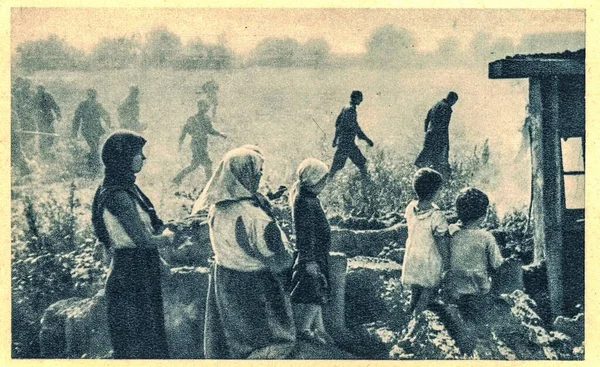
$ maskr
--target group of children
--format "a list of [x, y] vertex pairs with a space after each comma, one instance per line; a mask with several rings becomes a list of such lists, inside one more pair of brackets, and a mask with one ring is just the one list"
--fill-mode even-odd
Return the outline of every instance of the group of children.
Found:
[[[489, 201], [488, 196], [478, 188], [468, 187], [460, 191], [456, 198], [455, 206], [459, 222], [449, 225], [442, 211], [435, 202], [440, 193], [444, 180], [440, 173], [430, 168], [421, 168], [414, 174], [413, 187], [417, 198], [408, 204], [405, 213], [408, 230], [402, 269], [402, 283], [411, 289], [411, 299], [408, 311], [416, 315], [427, 309], [439, 311], [440, 304], [456, 304], [462, 319], [479, 330], [484, 330], [487, 320], [486, 313], [489, 303], [492, 277], [504, 261], [493, 235], [480, 226], [486, 217]], [[321, 311], [323, 290], [318, 279], [328, 279], [327, 255], [330, 244], [329, 225], [317, 197], [324, 185], [327, 169], [324, 163], [308, 158], [299, 168], [297, 174], [301, 190], [292, 189], [291, 200], [292, 210], [297, 239], [292, 298], [299, 337], [327, 341], [327, 334], [324, 330]], [[312, 209], [306, 210], [308, 203]]]
[[456, 198], [455, 204], [459, 222], [449, 225], [443, 213], [435, 203], [443, 183], [442, 175], [431, 168], [421, 168], [414, 174], [413, 187], [417, 198], [408, 205], [405, 212], [408, 230], [402, 273], [402, 283], [410, 287], [412, 295], [409, 310], [417, 314], [426, 309], [442, 297], [448, 302], [456, 304], [462, 317], [468, 321], [480, 321], [486, 318], [484, 314], [491, 285], [491, 277], [504, 261], [493, 235], [480, 226], [485, 219], [489, 202], [487, 195], [479, 189], [469, 187], [460, 191]]

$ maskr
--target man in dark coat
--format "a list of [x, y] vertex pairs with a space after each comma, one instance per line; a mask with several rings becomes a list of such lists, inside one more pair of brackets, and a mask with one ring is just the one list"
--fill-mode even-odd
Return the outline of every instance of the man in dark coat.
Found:
[[60, 121], [62, 118], [60, 109], [51, 94], [45, 91], [45, 87], [42, 85], [37, 86], [37, 94], [35, 95], [34, 104], [35, 111], [37, 115], [37, 123], [38, 131], [45, 134], [40, 134], [39, 141], [40, 152], [43, 157], [47, 158], [51, 157], [50, 149], [54, 143], [54, 138], [53, 133], [55, 135], [54, 120]]
[[450, 169], [448, 160], [449, 156], [449, 127], [452, 111], [452, 107], [458, 99], [458, 95], [454, 92], [450, 92], [447, 97], [434, 105], [429, 111], [425, 120], [425, 138], [422, 151], [418, 156], [414, 164], [420, 168], [427, 167], [432, 168], [441, 173], [446, 178], [450, 173]]
[[[29, 79], [25, 79], [18, 77], [15, 81], [11, 90], [12, 98], [14, 99], [16, 112], [20, 123], [20, 129], [23, 131], [29, 131], [33, 132], [37, 131], [36, 120], [35, 121], [34, 111], [35, 95], [31, 89], [31, 82]], [[33, 151], [33, 146], [32, 145], [35, 139], [35, 134], [21, 134], [20, 139], [22, 145], [25, 145], [26, 150]]]
[[104, 120], [107, 128], [111, 129], [111, 122], [109, 114], [97, 100], [97, 93], [95, 89], [88, 89], [87, 94], [87, 99], [79, 104], [76, 110], [72, 125], [72, 137], [76, 139], [81, 128], [81, 134], [86, 141], [90, 149], [88, 156], [88, 164], [91, 168], [98, 167], [100, 163], [99, 150], [100, 139], [106, 132], [100, 121]]
[[212, 174], [212, 162], [207, 151], [208, 135], [215, 135], [226, 139], [226, 135], [221, 133], [213, 128], [210, 118], [207, 116], [210, 106], [206, 100], [200, 100], [198, 103], [198, 111], [196, 115], [190, 117], [182, 130], [179, 140], [179, 150], [181, 150], [184, 141], [187, 135], [191, 136], [192, 161], [189, 166], [185, 168], [173, 179], [173, 183], [178, 185], [186, 175], [193, 171], [202, 165], [204, 168], [207, 182]]
[[357, 166], [363, 179], [368, 179], [368, 174], [366, 166], [366, 159], [354, 141], [356, 137], [366, 141], [369, 146], [373, 146], [372, 140], [367, 137], [358, 124], [356, 107], [362, 102], [363, 98], [362, 92], [358, 91], [352, 91], [350, 99], [350, 105], [343, 108], [337, 118], [335, 134], [332, 146], [337, 147], [329, 173], [329, 179], [332, 180], [336, 173], [344, 167], [345, 163], [348, 158]]
[[21, 138], [18, 132], [21, 128], [16, 101], [15, 95], [11, 95], [11, 163], [11, 167], [15, 167], [19, 170], [21, 174], [25, 175], [30, 173], [31, 171], [22, 151], [21, 142]]
[[118, 107], [118, 117], [120, 124], [121, 128], [135, 131], [139, 132], [145, 130], [146, 126], [141, 124], [139, 121], [139, 95], [140, 91], [138, 86], [132, 86], [130, 89], [130, 93], [123, 103]]

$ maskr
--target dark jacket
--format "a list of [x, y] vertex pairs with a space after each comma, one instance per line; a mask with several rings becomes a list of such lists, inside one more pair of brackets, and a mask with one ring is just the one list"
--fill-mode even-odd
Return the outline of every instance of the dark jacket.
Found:
[[349, 106], [342, 109], [336, 120], [336, 130], [334, 140], [338, 147], [342, 148], [356, 145], [355, 144], [355, 139], [358, 135], [358, 138], [367, 141], [371, 141], [364, 133], [358, 124], [356, 106]]
[[296, 197], [293, 208], [294, 225], [296, 236], [296, 250], [298, 254], [298, 263], [306, 263], [312, 261], [325, 262], [330, 250], [330, 226], [318, 199], [313, 193], [301, 189], [300, 194]]
[[100, 137], [106, 132], [101, 123], [103, 119], [110, 127], [110, 117], [108, 113], [101, 104], [95, 101], [85, 100], [79, 104], [75, 112], [72, 128], [72, 135], [76, 137], [81, 126], [81, 132], [84, 137]]
[[56, 119], [61, 118], [61, 112], [59, 107], [50, 93], [44, 92], [40, 93], [38, 92], [35, 97], [35, 104], [37, 112], [41, 122], [48, 124], [52, 124], [55, 117], [52, 113], [56, 114]]

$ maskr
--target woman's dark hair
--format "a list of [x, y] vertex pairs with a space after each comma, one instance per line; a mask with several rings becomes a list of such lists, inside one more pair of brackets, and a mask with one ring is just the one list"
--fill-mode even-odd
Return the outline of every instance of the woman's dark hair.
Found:
[[443, 183], [443, 179], [441, 174], [434, 170], [430, 168], [420, 168], [415, 174], [413, 180], [413, 188], [419, 200], [424, 200], [431, 199], [434, 195], [441, 187]]
[[455, 204], [458, 217], [464, 224], [467, 224], [485, 216], [489, 205], [489, 200], [487, 195], [480, 190], [472, 187], [468, 187], [460, 191], [456, 198]]
[[133, 159], [142, 149], [146, 142], [146, 140], [140, 135], [134, 132], [125, 130], [121, 130], [113, 133], [108, 137], [102, 148], [101, 157], [104, 165], [108, 170], [115, 169], [130, 168]]

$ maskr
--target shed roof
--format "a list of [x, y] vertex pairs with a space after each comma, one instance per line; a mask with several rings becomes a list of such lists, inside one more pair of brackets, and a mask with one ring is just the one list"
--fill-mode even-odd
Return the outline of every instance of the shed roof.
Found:
[[566, 51], [560, 53], [538, 54], [519, 54], [489, 63], [489, 79], [524, 78], [553, 75], [581, 75], [585, 74], [585, 48], [574, 52]]

